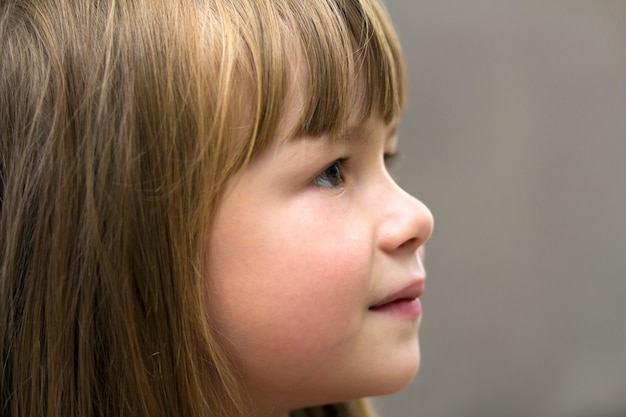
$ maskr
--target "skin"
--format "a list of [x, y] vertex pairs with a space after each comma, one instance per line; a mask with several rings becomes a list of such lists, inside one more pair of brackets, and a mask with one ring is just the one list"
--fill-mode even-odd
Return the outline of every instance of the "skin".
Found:
[[[346, 133], [341, 139], [331, 140], [328, 136], [282, 139], [280, 133], [272, 145], [229, 181], [210, 233], [207, 262], [209, 311], [218, 328], [231, 345], [257, 415], [278, 416], [296, 408], [394, 392], [406, 386], [416, 374], [420, 361], [418, 331], [421, 315], [402, 316], [373, 311], [369, 308], [410, 283], [425, 277], [421, 259], [424, 244], [433, 232], [433, 218], [426, 206], [400, 188], [388, 173], [383, 157], [396, 153], [396, 122], [386, 125], [377, 115], [363, 122], [350, 119]], [[298, 106], [286, 106], [285, 127], [298, 117]]]

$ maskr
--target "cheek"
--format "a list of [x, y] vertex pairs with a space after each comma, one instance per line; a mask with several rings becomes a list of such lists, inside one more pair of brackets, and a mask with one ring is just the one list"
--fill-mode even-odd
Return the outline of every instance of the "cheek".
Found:
[[226, 229], [218, 230], [209, 269], [214, 302], [213, 311], [222, 329], [248, 364], [259, 373], [267, 372], [266, 366], [275, 367], [278, 360], [283, 366], [292, 368], [306, 357], [310, 365], [319, 359], [320, 363], [332, 356], [341, 355], [351, 337], [360, 330], [363, 315], [367, 310], [372, 248], [362, 226], [358, 226], [355, 216], [330, 219], [316, 211], [314, 215], [295, 210], [258, 214], [255, 221], [241, 221]]
[[[344, 236], [339, 239], [331, 241], [327, 238], [318, 239], [314, 238], [292, 244], [289, 248], [274, 265], [267, 265], [268, 276], [279, 283], [277, 290], [280, 294], [281, 306], [281, 314], [286, 320], [290, 319], [294, 322], [285, 324], [297, 331], [304, 324], [308, 330], [327, 334], [335, 332], [344, 335], [359, 317], [359, 309], [365, 309], [367, 291], [369, 284], [369, 249], [358, 239], [350, 240], [351, 236]], [[265, 299], [272, 303], [271, 296]]]

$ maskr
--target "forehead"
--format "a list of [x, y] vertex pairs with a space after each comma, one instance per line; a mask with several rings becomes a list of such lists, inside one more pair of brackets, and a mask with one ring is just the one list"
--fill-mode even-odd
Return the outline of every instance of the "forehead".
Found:
[[[384, 124], [389, 126], [390, 138], [396, 135], [400, 109], [386, 121], [378, 103], [374, 102], [363, 75], [358, 75], [355, 80], [350, 80], [351, 88], [343, 92], [350, 98], [345, 100], [346, 105], [342, 112], [342, 117], [337, 114], [332, 122], [333, 126], [327, 131], [308, 131], [303, 124], [303, 118], [312, 111], [309, 106], [313, 87], [311, 85], [312, 77], [306, 64], [306, 57], [302, 48], [298, 45], [293, 47], [293, 60], [290, 64], [286, 73], [287, 89], [276, 136], [280, 140], [288, 140], [303, 136], [324, 136], [334, 140], [344, 140], [353, 141], [366, 135], [371, 124], [371, 119], [379, 118], [384, 120]], [[337, 100], [330, 92], [326, 100], [330, 101]]]
[[240, 16], [238, 33], [233, 33], [238, 73], [244, 81], [233, 87], [246, 89], [243, 114], [240, 106], [233, 106], [232, 111], [240, 116], [243, 140], [252, 148], [248, 155], [256, 155], [277, 137], [287, 139], [304, 135], [314, 137], [327, 134], [334, 138], [355, 121], [363, 121], [374, 115], [379, 115], [388, 124], [398, 117], [403, 105], [405, 92], [404, 71], [401, 51], [392, 27], [385, 13], [376, 1], [300, 0], [276, 0], [271, 2], [259, 2], [256, 12]]
[[351, 1], [347, 2], [325, 2], [305, 0], [300, 2], [287, 2], [285, 12], [282, 16], [283, 46], [278, 52], [283, 54], [278, 60], [287, 63], [282, 65], [289, 90], [285, 98], [286, 109], [300, 109], [300, 119], [296, 124], [300, 134], [318, 134], [326, 132], [338, 132], [354, 115], [363, 121], [376, 112], [388, 123], [397, 117], [403, 105], [405, 92], [404, 71], [402, 56], [395, 33], [382, 7], [376, 2]]

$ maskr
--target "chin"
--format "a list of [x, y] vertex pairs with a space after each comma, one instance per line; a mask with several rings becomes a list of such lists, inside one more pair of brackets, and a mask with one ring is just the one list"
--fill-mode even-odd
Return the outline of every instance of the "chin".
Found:
[[378, 386], [378, 392], [369, 395], [386, 395], [395, 393], [403, 389], [411, 383], [417, 374], [420, 366], [420, 355], [419, 349], [412, 360], [406, 360], [394, 367], [388, 367], [386, 374], [380, 376]]
[[410, 360], [406, 359], [401, 362], [391, 363], [381, 362], [382, 367], [380, 372], [376, 375], [372, 373], [372, 378], [370, 379], [369, 392], [365, 393], [364, 397], [393, 394], [403, 389], [412, 382], [416, 375], [420, 365], [420, 357], [419, 352]]
[[386, 395], [395, 393], [407, 387], [414, 379], [417, 373], [417, 367], [413, 370], [405, 373], [396, 378], [384, 385], [385, 391], [375, 395]]

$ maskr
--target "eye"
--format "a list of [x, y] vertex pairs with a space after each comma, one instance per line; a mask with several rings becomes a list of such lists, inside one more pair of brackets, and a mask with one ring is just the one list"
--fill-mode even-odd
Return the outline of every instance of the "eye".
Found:
[[397, 181], [397, 171], [398, 165], [401, 159], [401, 155], [394, 151], [395, 152], [388, 152], [384, 153], [383, 158], [384, 167], [386, 171], [394, 181]]
[[343, 171], [348, 158], [342, 158], [335, 161], [321, 172], [312, 180], [312, 184], [316, 186], [327, 188], [334, 188], [342, 186], [344, 183], [344, 178]]
[[387, 152], [389, 153], [384, 153], [383, 157], [384, 165], [386, 170], [393, 175], [395, 170], [397, 167], [398, 162], [400, 158], [397, 152]]
[[392, 169], [396, 164], [398, 159], [398, 153], [396, 152], [385, 152], [383, 156], [384, 163], [386, 168], [388, 169]]

